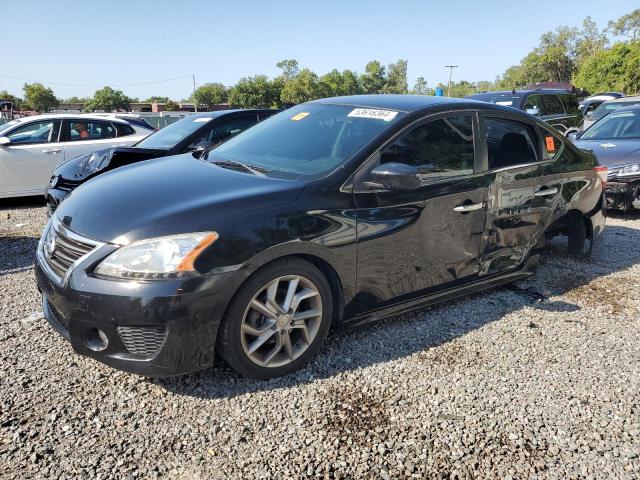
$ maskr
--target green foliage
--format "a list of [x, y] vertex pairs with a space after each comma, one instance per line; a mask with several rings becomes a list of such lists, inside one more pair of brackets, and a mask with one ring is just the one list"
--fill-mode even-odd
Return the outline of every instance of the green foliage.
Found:
[[66, 99], [65, 99], [63, 103], [86, 103], [90, 100], [89, 99], [85, 97], [81, 97], [73, 96]]
[[277, 68], [282, 69], [282, 77], [284, 78], [285, 82], [290, 80], [297, 76], [299, 72], [299, 65], [297, 60], [293, 59], [286, 59], [281, 61], [276, 64]]
[[208, 107], [227, 102], [229, 97], [229, 93], [226, 87], [220, 83], [207, 83], [197, 88], [192, 96], [192, 101], [200, 105], [207, 105]]
[[427, 81], [423, 78], [425, 77], [419, 76], [416, 80], [413, 88], [411, 92], [412, 94], [419, 95], [427, 95], [429, 94], [429, 90], [427, 86]]
[[622, 36], [626, 37], [631, 41], [640, 40], [640, 9], [636, 9], [629, 14], [625, 15], [616, 21], [610, 21], [608, 24], [608, 29], [616, 36]]
[[229, 103], [235, 107], [244, 108], [269, 108], [275, 105], [279, 105], [280, 92], [281, 84], [279, 83], [270, 81], [266, 75], [257, 75], [253, 77], [244, 77], [233, 87], [229, 90]]
[[359, 91], [358, 79], [357, 75], [349, 70], [346, 70], [341, 73], [336, 69], [335, 69], [319, 78], [319, 95], [322, 97], [328, 97], [350, 95], [357, 94]]
[[178, 111], [180, 108], [179, 104], [170, 100], [166, 101], [168, 102], [161, 102], [166, 104], [164, 106], [165, 111]]
[[299, 72], [296, 76], [285, 83], [281, 92], [280, 99], [283, 104], [297, 104], [322, 97], [319, 80], [317, 74], [306, 68]]
[[575, 83], [591, 92], [602, 91], [620, 91], [630, 94], [640, 94], [640, 39], [629, 44], [620, 42], [616, 44], [610, 49], [602, 51], [585, 61], [575, 78]]
[[385, 67], [381, 65], [378, 61], [374, 60], [369, 62], [365, 67], [365, 73], [360, 78], [360, 88], [362, 93], [369, 94], [381, 93], [383, 90], [386, 83], [386, 74]]
[[46, 112], [59, 105], [59, 101], [55, 96], [51, 88], [48, 88], [39, 83], [34, 83], [30, 84], [24, 83], [23, 90], [25, 94], [24, 99], [24, 108], [40, 112]]
[[383, 93], [405, 94], [408, 93], [407, 70], [408, 61], [401, 59], [394, 63], [393, 63], [388, 66], [386, 80], [383, 89]]
[[129, 110], [130, 104], [130, 100], [122, 91], [114, 89], [110, 87], [105, 87], [96, 91], [92, 99], [86, 104], [84, 109], [89, 112], [98, 111], [111, 112], [115, 110]]
[[22, 99], [16, 96], [12, 95], [7, 92], [7, 90], [4, 90], [0, 91], [0, 100], [11, 101], [14, 105], [15, 109], [21, 109], [23, 104], [24, 103]]
[[151, 96], [144, 101], [147, 103], [167, 103], [171, 101], [169, 97], [163, 96]]

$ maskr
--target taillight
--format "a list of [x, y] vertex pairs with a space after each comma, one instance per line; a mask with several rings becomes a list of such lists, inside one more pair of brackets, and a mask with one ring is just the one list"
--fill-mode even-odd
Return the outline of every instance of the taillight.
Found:
[[607, 181], [608, 175], [608, 167], [604, 166], [597, 166], [592, 169], [596, 172], [602, 183], [603, 189], [606, 188]]

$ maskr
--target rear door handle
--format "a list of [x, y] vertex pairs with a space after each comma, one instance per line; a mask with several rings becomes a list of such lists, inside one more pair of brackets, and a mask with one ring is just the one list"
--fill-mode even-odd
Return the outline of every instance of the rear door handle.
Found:
[[61, 151], [63, 149], [59, 148], [57, 149], [48, 149], [42, 150], [42, 153], [57, 153]]
[[554, 195], [558, 193], [558, 189], [557, 187], [553, 187], [551, 188], [547, 188], [536, 191], [534, 194], [537, 197], [542, 197], [547, 196]]
[[485, 202], [479, 202], [481, 203], [470, 204], [460, 205], [453, 208], [454, 211], [459, 212], [470, 212], [480, 210], [484, 208], [485, 208], [486, 204]]

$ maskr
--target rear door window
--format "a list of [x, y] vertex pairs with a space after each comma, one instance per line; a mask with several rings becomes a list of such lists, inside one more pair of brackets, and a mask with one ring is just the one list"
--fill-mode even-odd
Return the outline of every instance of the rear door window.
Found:
[[408, 164], [416, 168], [424, 181], [433, 181], [448, 177], [474, 174], [474, 153], [473, 116], [468, 114], [450, 116], [430, 121], [411, 130], [396, 140], [381, 153], [380, 163], [401, 163]]
[[493, 118], [484, 118], [488, 156], [488, 167], [490, 170], [531, 163], [538, 161], [537, 148], [537, 136], [532, 126], [509, 119]]
[[77, 141], [98, 140], [114, 138], [116, 137], [116, 130], [110, 122], [78, 119], [65, 122], [67, 131], [66, 134], [67, 141]]
[[116, 130], [117, 137], [121, 137], [129, 135], [135, 134], [135, 131], [130, 125], [118, 123], [113, 124]]
[[557, 95], [542, 95], [542, 115], [558, 115], [565, 114], [565, 111], [560, 100]]
[[574, 95], [567, 94], [563, 95], [559, 96], [565, 111], [569, 115], [577, 115], [580, 113], [579, 108], [579, 104], [576, 97]]
[[526, 99], [523, 109], [528, 113], [535, 115], [540, 115], [542, 111], [542, 103], [540, 95], [529, 95]]

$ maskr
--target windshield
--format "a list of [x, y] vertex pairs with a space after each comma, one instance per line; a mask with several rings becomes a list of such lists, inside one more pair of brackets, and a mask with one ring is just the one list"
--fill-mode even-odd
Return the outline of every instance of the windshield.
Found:
[[469, 96], [468, 98], [475, 100], [483, 101], [496, 104], [498, 105], [518, 107], [521, 101], [522, 97], [521, 95], [515, 95], [511, 93], [492, 93], [482, 93]]
[[636, 102], [606, 102], [601, 104], [593, 113], [590, 118], [590, 120], [597, 120], [607, 115], [613, 111], [621, 108], [628, 107], [636, 105], [640, 105], [640, 101]]
[[136, 147], [155, 149], [169, 149], [173, 147], [204, 125], [213, 119], [210, 117], [186, 117], [171, 124], [155, 132], [136, 144]]
[[635, 110], [616, 113], [612, 113], [593, 125], [582, 134], [580, 138], [586, 140], [633, 139], [640, 139], [640, 110]]
[[303, 104], [289, 109], [262, 122], [213, 149], [204, 158], [209, 162], [238, 162], [291, 178], [315, 176], [323, 176], [341, 165], [361, 148], [404, 114], [396, 111], [339, 105], [319, 104]]

